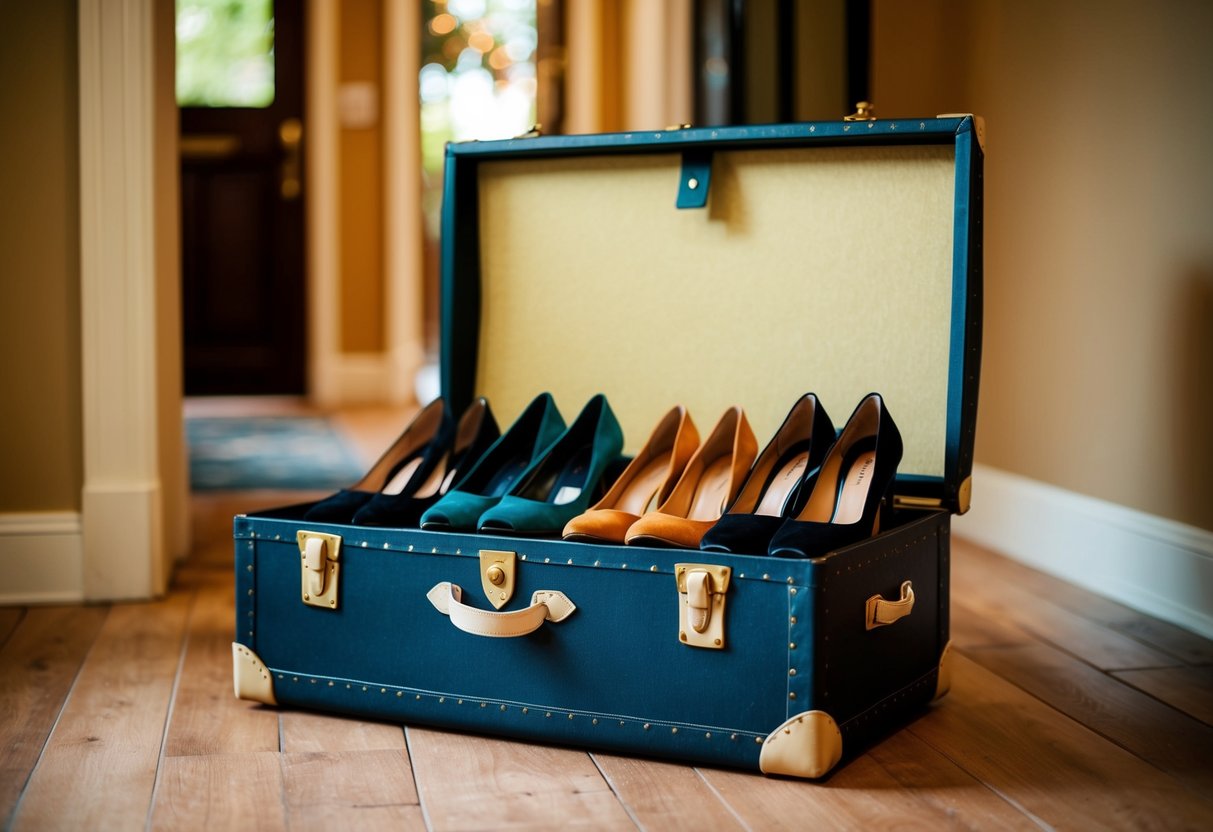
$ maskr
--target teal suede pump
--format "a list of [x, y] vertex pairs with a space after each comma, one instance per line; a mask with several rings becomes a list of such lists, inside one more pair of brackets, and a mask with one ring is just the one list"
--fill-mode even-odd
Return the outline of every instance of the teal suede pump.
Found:
[[497, 504], [533, 462], [541, 457], [567, 427], [550, 394], [545, 392], [536, 397], [510, 427], [474, 464], [463, 479], [421, 516], [420, 527], [425, 530], [448, 531], [474, 531], [482, 514]]
[[560, 534], [567, 522], [585, 511], [598, 497], [604, 475], [621, 457], [623, 442], [622, 430], [605, 397], [599, 393], [587, 403], [575, 421], [553, 445], [520, 476], [517, 482], [497, 505], [487, 510], [479, 519], [479, 531], [491, 533], [543, 536]]

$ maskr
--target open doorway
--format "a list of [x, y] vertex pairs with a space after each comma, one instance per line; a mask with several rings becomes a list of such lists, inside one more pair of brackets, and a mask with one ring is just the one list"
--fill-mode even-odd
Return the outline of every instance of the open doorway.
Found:
[[180, 109], [180, 127], [184, 388], [187, 395], [304, 394], [306, 377], [303, 141], [303, 0], [177, 0], [177, 98]]

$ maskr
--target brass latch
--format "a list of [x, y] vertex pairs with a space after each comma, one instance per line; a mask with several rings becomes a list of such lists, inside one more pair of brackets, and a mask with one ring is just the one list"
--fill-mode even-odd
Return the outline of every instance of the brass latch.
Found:
[[338, 583], [340, 571], [339, 555], [342, 539], [337, 535], [308, 531], [299, 531], [296, 536], [301, 556], [301, 596], [304, 604], [329, 609], [336, 609], [338, 604]]
[[679, 600], [679, 640], [686, 645], [711, 649], [722, 649], [724, 645], [725, 609], [726, 596], [732, 568], [718, 565], [685, 563], [675, 565], [675, 570]]
[[875, 121], [876, 119], [874, 107], [869, 101], [859, 101], [856, 105], [856, 111], [850, 115], [844, 116], [844, 121], [848, 122], [865, 121]]
[[488, 600], [497, 609], [501, 609], [511, 598], [515, 590], [516, 556], [515, 552], [491, 550], [481, 550], [479, 554], [482, 587]]

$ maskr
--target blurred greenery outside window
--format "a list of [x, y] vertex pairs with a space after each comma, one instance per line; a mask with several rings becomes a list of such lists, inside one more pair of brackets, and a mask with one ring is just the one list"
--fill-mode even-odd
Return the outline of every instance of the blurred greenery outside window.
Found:
[[179, 106], [208, 107], [266, 107], [272, 104], [275, 97], [273, 0], [176, 0], [176, 93]]
[[535, 121], [536, 81], [535, 56], [538, 43], [535, 0], [425, 0], [422, 5], [423, 42], [419, 81], [421, 138], [424, 185], [423, 201], [428, 236], [438, 238], [444, 146], [449, 141], [482, 140], [506, 138], [526, 132]]

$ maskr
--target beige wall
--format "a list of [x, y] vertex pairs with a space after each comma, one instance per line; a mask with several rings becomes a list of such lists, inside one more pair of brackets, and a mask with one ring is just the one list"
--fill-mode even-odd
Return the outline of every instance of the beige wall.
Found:
[[1213, 530], [1213, 147], [1213, 6], [1200, 0], [1144, 4], [1120, 0], [978, 0], [874, 0], [873, 97], [881, 117], [972, 111], [987, 117], [985, 347], [977, 443], [977, 461], [1074, 491]]
[[0, 512], [80, 509], [82, 485], [80, 336], [77, 39], [76, 4], [70, 0], [48, 0], [36, 3], [0, 3]]
[[[345, 352], [381, 352], [385, 347], [385, 315], [383, 229], [383, 136], [381, 119], [372, 126], [358, 127], [343, 126], [340, 132], [340, 175], [341, 349]], [[379, 0], [345, 0], [340, 4], [339, 41], [339, 84], [366, 83], [381, 91], [383, 77], [381, 54], [382, 8]]]

